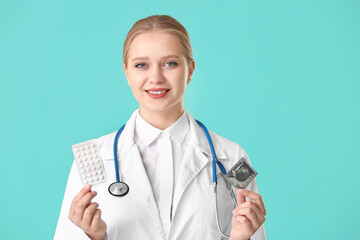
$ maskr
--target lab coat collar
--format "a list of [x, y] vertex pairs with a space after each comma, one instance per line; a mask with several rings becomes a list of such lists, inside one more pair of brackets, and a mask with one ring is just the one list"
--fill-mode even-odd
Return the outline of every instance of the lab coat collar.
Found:
[[[135, 127], [135, 123], [136, 115], [138, 110], [135, 110], [127, 122], [120, 136], [117, 144], [118, 152], [118, 158], [120, 163], [121, 161], [120, 159], [124, 157], [129, 154], [130, 149], [135, 145], [134, 139]], [[114, 142], [114, 138], [111, 138], [112, 143], [111, 144], [112, 146]], [[113, 154], [113, 151], [110, 152]]]
[[[212, 159], [212, 156], [211, 149], [204, 131], [203, 130], [197, 123], [195, 119], [187, 112], [187, 115], [190, 122], [191, 134], [191, 140], [193, 144], [198, 147], [200, 151], [204, 153], [208, 157]], [[208, 130], [212, 140], [214, 147], [215, 152], [217, 159], [226, 159], [227, 157], [222, 147], [219, 143], [218, 141], [214, 141], [214, 134], [212, 131]]]
[[[134, 130], [136, 114], [137, 110], [133, 112], [133, 113], [127, 122], [119, 138], [117, 145], [118, 151], [117, 156], [120, 164], [123, 161], [119, 160], [129, 154], [129, 152], [134, 145], [135, 145], [134, 138]], [[103, 142], [102, 143], [99, 150], [103, 160], [114, 160], [113, 149], [115, 136], [117, 132], [118, 131], [116, 131], [112, 133], [104, 136], [99, 139], [99, 142]], [[117, 126], [120, 128], [122, 125]], [[121, 169], [122, 172], [125, 169]]]
[[[129, 168], [130, 164], [121, 160], [128, 156], [133, 148], [137, 147], [134, 141], [135, 127], [135, 123], [136, 115], [138, 110], [135, 110], [127, 122], [118, 140], [117, 147], [118, 151], [117, 153], [119, 168], [121, 172], [127, 172]], [[117, 131], [106, 136], [105, 142], [102, 145], [100, 149], [100, 153], [104, 161], [105, 160], [114, 160], [113, 150], [114, 140]]]

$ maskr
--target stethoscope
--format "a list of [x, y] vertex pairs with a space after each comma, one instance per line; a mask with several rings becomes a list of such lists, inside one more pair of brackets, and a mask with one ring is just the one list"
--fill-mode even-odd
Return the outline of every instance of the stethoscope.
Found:
[[[217, 180], [216, 163], [222, 172], [218, 175], [224, 179], [226, 186], [234, 202], [234, 206], [237, 207], [237, 203], [235, 195], [230, 184], [223, 175], [226, 175], [226, 171], [222, 163], [217, 159], [216, 155], [210, 135], [206, 127], [200, 121], [196, 120], [198, 124], [204, 131], [208, 141], [212, 154], [213, 159], [212, 160], [213, 184], [213, 191], [215, 194], [215, 212], [217, 227], [219, 231], [223, 237], [230, 238], [230, 236], [224, 234], [220, 227], [218, 214], [217, 203]], [[109, 193], [114, 196], [118, 197], [125, 196], [129, 191], [129, 187], [126, 183], [121, 181], [119, 172], [120, 172], [118, 164], [117, 151], [118, 140], [120, 135], [126, 126], [124, 124], [117, 132], [115, 136], [113, 149], [114, 153], [114, 161], [116, 177], [116, 182], [112, 183], [108, 188]]]

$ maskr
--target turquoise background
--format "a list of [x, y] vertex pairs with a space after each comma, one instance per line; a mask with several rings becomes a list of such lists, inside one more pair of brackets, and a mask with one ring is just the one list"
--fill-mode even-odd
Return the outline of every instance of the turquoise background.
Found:
[[268, 212], [265, 225], [268, 239], [360, 239], [358, 227], [360, 211], [360, 153], [360, 2], [355, 0], [193, 1], [100, 1], [86, 0], [64, 1], [34, 0], [30, 1], [0, 0], [0, 112], [1, 160], [0, 239], [52, 239], [55, 229], [69, 170], [72, 163], [71, 145], [115, 131], [128, 119], [137, 105], [127, 84], [122, 68], [122, 45], [127, 32], [136, 20], [154, 14], [168, 14], [176, 18], [188, 29], [193, 45], [196, 69], [186, 94], [185, 106], [192, 115], [205, 123], [208, 128], [227, 138], [237, 142], [246, 150], [259, 174], [257, 178]]

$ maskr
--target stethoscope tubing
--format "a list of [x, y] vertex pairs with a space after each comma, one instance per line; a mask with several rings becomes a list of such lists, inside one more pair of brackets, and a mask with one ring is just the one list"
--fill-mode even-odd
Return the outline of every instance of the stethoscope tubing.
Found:
[[216, 163], [218, 165], [220, 169], [223, 174], [226, 174], [226, 171], [224, 167], [221, 162], [217, 159], [214, 147], [209, 133], [207, 129], [204, 124], [197, 120], [196, 121], [200, 127], [201, 126], [204, 131], [208, 141], [212, 154], [213, 159], [212, 162], [213, 181], [213, 183], [217, 184]]
[[120, 177], [118, 163], [117, 151], [117, 147], [118, 139], [120, 135], [125, 127], [125, 123], [118, 131], [116, 134], [114, 141], [113, 152], [114, 150], [114, 160], [116, 176], [116, 182], [119, 182], [120, 184]]

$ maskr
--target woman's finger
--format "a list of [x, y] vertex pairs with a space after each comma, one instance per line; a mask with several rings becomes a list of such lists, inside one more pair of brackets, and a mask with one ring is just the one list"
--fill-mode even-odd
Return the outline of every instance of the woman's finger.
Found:
[[237, 225], [241, 225], [244, 226], [244, 230], [245, 228], [248, 233], [254, 232], [253, 231], [256, 229], [253, 229], [253, 226], [250, 221], [246, 217], [238, 215], [239, 216], [234, 216], [233, 224]]
[[265, 221], [265, 217], [261, 212], [257, 205], [253, 201], [249, 200], [246, 203], [242, 204], [242, 207], [246, 208], [248, 207], [252, 208], [252, 209], [256, 214], [259, 220], [261, 221]]
[[246, 201], [248, 202], [244, 203], [237, 208], [233, 211], [234, 216], [240, 215], [241, 216], [245, 216], [248, 218], [252, 225], [254, 229], [256, 229], [265, 221], [265, 217], [262, 214], [258, 208], [256, 204], [251, 201]]
[[98, 203], [94, 202], [93, 202], [85, 209], [82, 221], [82, 227], [81, 227], [84, 231], [88, 231], [86, 230], [90, 229], [91, 225], [92, 224], [95, 213], [99, 205]]
[[94, 226], [98, 225], [100, 220], [101, 220], [101, 211], [100, 209], [96, 209], [95, 214], [94, 212], [94, 216], [92, 220], [92, 226]]
[[243, 208], [238, 210], [237, 209], [235, 216], [242, 216], [247, 218], [251, 224], [254, 229], [255, 229], [260, 225], [260, 221], [257, 216], [255, 212], [250, 208]]
[[260, 194], [255, 193], [251, 191], [244, 189], [238, 189], [238, 194], [251, 199], [254, 200], [256, 205], [257, 205], [261, 212], [264, 216], [266, 215], [266, 211], [263, 200]]
[[238, 189], [237, 192], [237, 200], [238, 206], [246, 201], [246, 200], [245, 196], [241, 195], [239, 191], [240, 190], [242, 189]]
[[96, 195], [97, 193], [94, 191], [90, 191], [92, 192], [89, 192], [78, 201], [75, 208], [75, 214], [73, 217], [76, 224], [77, 222], [77, 225], [81, 224], [83, 217], [85, 209], [90, 205], [91, 201]]
[[91, 185], [86, 185], [81, 189], [73, 199], [70, 207], [69, 214], [69, 218], [70, 218], [75, 215], [75, 209], [77, 204], [80, 199], [84, 197], [87, 193], [91, 191]]

